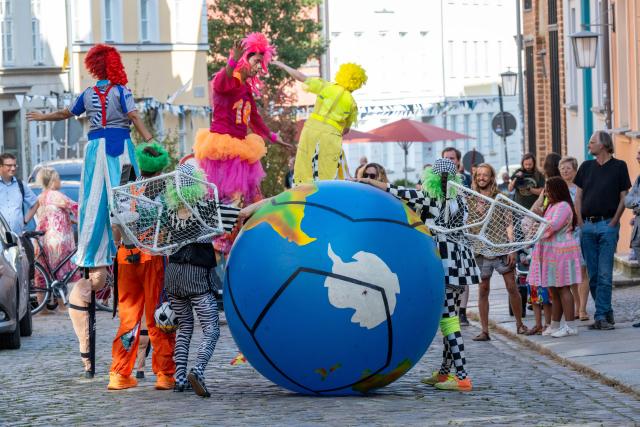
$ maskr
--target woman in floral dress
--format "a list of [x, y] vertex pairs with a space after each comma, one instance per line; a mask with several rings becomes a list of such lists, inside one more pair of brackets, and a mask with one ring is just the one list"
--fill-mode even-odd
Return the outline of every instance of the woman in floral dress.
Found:
[[[38, 205], [36, 213], [37, 229], [46, 233], [40, 238], [45, 254], [40, 254], [40, 249], [36, 246], [36, 257], [42, 263], [45, 259], [52, 271], [67, 256], [76, 248], [72, 225], [72, 217], [76, 217], [78, 213], [78, 204], [59, 191], [61, 184], [59, 175], [53, 168], [42, 168], [38, 174], [38, 180], [44, 189], [38, 198]], [[72, 262], [68, 261], [56, 274], [58, 279], [64, 278], [67, 273], [76, 267]], [[37, 287], [46, 287], [43, 276], [36, 271], [35, 281]], [[80, 276], [77, 272], [71, 281], [79, 280]]]

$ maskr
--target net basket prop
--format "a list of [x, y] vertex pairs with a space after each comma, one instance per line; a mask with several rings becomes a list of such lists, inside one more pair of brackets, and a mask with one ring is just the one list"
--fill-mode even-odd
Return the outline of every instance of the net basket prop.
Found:
[[170, 255], [189, 243], [205, 241], [223, 233], [222, 222], [216, 186], [196, 176], [178, 170], [158, 176], [139, 180], [112, 189], [111, 202], [111, 212], [114, 218], [114, 223], [119, 224], [127, 238], [141, 250], [156, 255]]
[[518, 204], [502, 194], [498, 194], [495, 198], [488, 197], [454, 182], [449, 181], [447, 185], [449, 194], [455, 192], [457, 198], [451, 200], [463, 201], [465, 212], [463, 224], [451, 224], [446, 217], [446, 210], [442, 210], [438, 217], [427, 221], [427, 225], [435, 232], [443, 236], [448, 240], [465, 246], [471, 249], [474, 253], [489, 257], [496, 257], [519, 251], [535, 244], [543, 235], [548, 225], [545, 219]]

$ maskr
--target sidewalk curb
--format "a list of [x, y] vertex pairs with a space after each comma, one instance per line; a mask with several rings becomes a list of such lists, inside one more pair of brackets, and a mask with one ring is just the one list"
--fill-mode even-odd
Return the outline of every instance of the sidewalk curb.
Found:
[[[636, 399], [640, 400], [640, 391], [617, 380], [609, 377], [589, 367], [582, 364], [560, 356], [556, 353], [543, 346], [532, 341], [523, 336], [518, 335], [496, 323], [493, 319], [489, 319], [489, 327], [503, 336], [519, 343], [525, 347], [550, 358], [556, 362], [577, 372], [598, 381], [619, 391], [633, 395]], [[474, 321], [476, 327], [480, 327], [479, 320], [479, 315], [475, 311], [467, 310], [467, 317]]]

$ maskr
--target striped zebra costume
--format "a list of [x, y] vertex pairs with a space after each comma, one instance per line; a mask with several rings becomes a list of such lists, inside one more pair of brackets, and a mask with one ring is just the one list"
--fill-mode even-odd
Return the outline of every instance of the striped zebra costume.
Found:
[[[212, 270], [216, 265], [215, 255], [212, 242], [199, 242], [186, 245], [170, 257], [165, 274], [165, 289], [178, 322], [174, 359], [176, 366], [174, 391], [185, 391], [188, 387], [187, 378], [199, 396], [208, 397], [209, 393], [205, 384], [204, 371], [214, 351], [220, 332], [214, 285], [211, 279]], [[203, 333], [202, 341], [199, 346], [195, 365], [187, 375], [187, 368], [189, 349], [194, 326], [194, 310], [198, 317]], [[236, 224], [240, 209], [225, 205], [219, 205], [224, 230], [230, 233]], [[196, 226], [195, 224], [176, 217], [167, 222], [170, 228], [177, 229]]]

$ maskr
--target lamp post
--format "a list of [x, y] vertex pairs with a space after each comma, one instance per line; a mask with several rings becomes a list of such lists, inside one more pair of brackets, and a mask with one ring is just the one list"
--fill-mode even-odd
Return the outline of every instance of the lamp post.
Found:
[[501, 73], [501, 82], [498, 86], [499, 103], [502, 129], [502, 136], [504, 148], [506, 173], [509, 173], [508, 146], [507, 148], [507, 133], [503, 102], [503, 96], [515, 96], [517, 84], [517, 74], [509, 69], [508, 71]]

